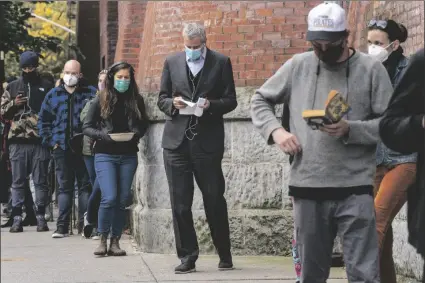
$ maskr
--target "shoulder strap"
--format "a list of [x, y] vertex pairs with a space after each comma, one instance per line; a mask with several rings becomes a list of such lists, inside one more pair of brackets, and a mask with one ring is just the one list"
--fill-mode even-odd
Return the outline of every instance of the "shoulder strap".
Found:
[[[289, 98], [284, 104], [282, 114], [282, 125], [285, 130], [289, 132], [290, 132], [290, 127], [289, 122], [290, 118], [289, 105]], [[292, 164], [294, 157], [295, 156], [291, 155], [289, 157], [289, 163]]]
[[283, 128], [287, 131], [290, 132], [290, 127], [289, 122], [290, 118], [289, 107], [289, 100], [284, 103], [282, 112], [282, 116], [281, 120]]

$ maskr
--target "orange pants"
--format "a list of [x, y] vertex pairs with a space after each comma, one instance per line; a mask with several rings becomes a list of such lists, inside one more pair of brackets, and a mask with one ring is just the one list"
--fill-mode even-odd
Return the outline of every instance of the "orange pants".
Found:
[[374, 188], [375, 200], [376, 221], [380, 253], [381, 282], [386, 283], [397, 283], [395, 269], [392, 252], [393, 238], [392, 222], [405, 203], [407, 198], [407, 189], [415, 182], [416, 174], [416, 163], [406, 163], [390, 167], [382, 166], [378, 166], [376, 172]]

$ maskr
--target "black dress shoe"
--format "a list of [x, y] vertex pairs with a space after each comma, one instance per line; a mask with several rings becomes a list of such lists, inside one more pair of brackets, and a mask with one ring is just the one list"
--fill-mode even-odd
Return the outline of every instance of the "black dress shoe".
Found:
[[332, 267], [344, 267], [345, 264], [343, 259], [343, 255], [340, 253], [333, 253], [332, 256]]
[[175, 274], [185, 274], [189, 273], [196, 272], [196, 268], [195, 263], [190, 262], [186, 262], [181, 264], [175, 268]]
[[234, 269], [232, 261], [220, 261], [218, 267], [219, 270], [221, 271], [232, 270]]

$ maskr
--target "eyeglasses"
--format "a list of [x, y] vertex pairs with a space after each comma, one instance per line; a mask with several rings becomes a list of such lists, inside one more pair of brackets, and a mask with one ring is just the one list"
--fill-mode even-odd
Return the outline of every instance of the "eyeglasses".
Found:
[[384, 29], [387, 27], [388, 23], [386, 20], [379, 20], [374, 19], [370, 20], [370, 21], [368, 25], [368, 28], [376, 26], [381, 28]]

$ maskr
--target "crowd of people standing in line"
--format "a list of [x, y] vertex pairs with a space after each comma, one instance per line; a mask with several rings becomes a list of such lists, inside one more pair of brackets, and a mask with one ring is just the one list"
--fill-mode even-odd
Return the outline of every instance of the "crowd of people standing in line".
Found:
[[[331, 268], [333, 243], [337, 234], [341, 237], [348, 282], [387, 283], [397, 282], [392, 252], [393, 239], [392, 222], [404, 204], [408, 202], [409, 241], [424, 258], [425, 254], [424, 118], [423, 49], [417, 52], [410, 60], [404, 56], [401, 44], [407, 40], [408, 32], [404, 26], [391, 19], [373, 19], [368, 24], [368, 55], [349, 47], [345, 11], [336, 3], [323, 3], [312, 9], [308, 16], [307, 39], [314, 50], [293, 56], [255, 92], [251, 100], [252, 122], [269, 144], [275, 144], [291, 158], [289, 191], [294, 207], [294, 261], [296, 265], [297, 283], [326, 283]], [[25, 204], [28, 176], [32, 174], [36, 191], [36, 206], [37, 232], [49, 231], [44, 215], [48, 189], [46, 175], [51, 154], [55, 163], [56, 176], [59, 183], [59, 216], [53, 238], [63, 238], [68, 235], [74, 182], [78, 182], [78, 232], [89, 238], [96, 232], [101, 240], [94, 255], [122, 256], [127, 253], [118, 245], [125, 221], [125, 209], [132, 201], [131, 187], [137, 167], [138, 141], [146, 134], [149, 124], [143, 99], [138, 90], [133, 67], [125, 62], [118, 62], [98, 74], [98, 88], [88, 85], [82, 77], [80, 63], [73, 59], [65, 64], [60, 82], [55, 88], [37, 74], [38, 55], [33, 52], [24, 52], [21, 56], [22, 77], [8, 85], [2, 97], [1, 117], [11, 125], [7, 139], [12, 173], [12, 232], [23, 232], [22, 208]], [[199, 251], [191, 210], [195, 179], [202, 193], [207, 220], [219, 258], [218, 269], [233, 270], [227, 205], [224, 197], [225, 183], [221, 164], [224, 151], [224, 115], [237, 107], [235, 86], [230, 58], [208, 48], [205, 29], [201, 24], [190, 23], [183, 29], [184, 51], [170, 55], [165, 59], [157, 105], [166, 116], [162, 143], [164, 164], [169, 188], [177, 253], [180, 263], [175, 269], [176, 274], [195, 272]], [[302, 110], [319, 108], [325, 104], [331, 90], [338, 90], [350, 106], [350, 110], [339, 122], [318, 124], [314, 129], [302, 118]], [[278, 104], [284, 104], [283, 122], [276, 119], [273, 107]], [[111, 243], [107, 248], [108, 235]]]
[[[59, 209], [56, 229], [52, 235], [53, 238], [63, 238], [69, 235], [73, 195], [76, 183], [78, 190], [78, 232], [88, 238], [99, 238], [104, 246], [109, 236], [111, 241], [108, 253], [117, 256], [126, 254], [119, 246], [119, 240], [126, 221], [126, 209], [131, 201], [131, 187], [137, 164], [138, 141], [145, 133], [148, 123], [143, 100], [138, 91], [132, 66], [124, 62], [116, 64], [108, 70], [100, 71], [98, 88], [88, 85], [86, 80], [82, 77], [80, 63], [74, 60], [65, 63], [59, 84], [55, 88], [52, 81], [42, 80], [37, 71], [39, 55], [32, 51], [26, 51], [20, 57], [21, 77], [8, 84], [2, 96], [1, 110], [2, 124], [9, 127], [2, 127], [2, 166], [2, 178], [9, 176], [6, 159], [10, 159], [12, 209], [11, 214], [10, 233], [23, 232], [23, 226], [36, 224], [38, 232], [49, 231], [45, 215], [48, 199], [48, 170], [50, 159], [54, 161], [58, 192], [57, 200]], [[36, 222], [24, 223], [33, 210], [33, 205], [27, 203], [32, 199], [28, 184], [30, 175], [35, 188], [35, 208]], [[115, 142], [110, 135], [132, 133], [132, 139], [127, 142]], [[102, 117], [90, 111], [91, 105], [98, 105], [102, 110]], [[83, 123], [94, 123], [91, 127], [87, 127], [87, 136], [82, 135]], [[22, 217], [24, 205], [27, 217], [24, 221]], [[108, 179], [116, 173], [116, 180]], [[98, 225], [98, 211], [102, 224]], [[99, 184], [104, 184], [102, 193]], [[119, 168], [122, 172], [115, 173]]]

